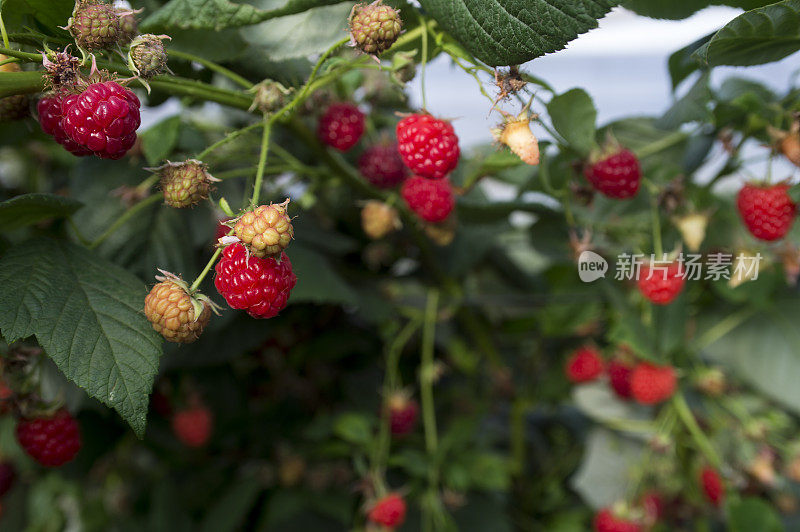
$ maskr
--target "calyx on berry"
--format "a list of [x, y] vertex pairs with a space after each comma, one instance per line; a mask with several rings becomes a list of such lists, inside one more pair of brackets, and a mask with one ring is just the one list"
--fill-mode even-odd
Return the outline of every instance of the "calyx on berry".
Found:
[[278, 110], [285, 105], [286, 98], [292, 91], [277, 81], [269, 80], [264, 80], [256, 85], [248, 91], [254, 95], [253, 103], [249, 110], [252, 111], [257, 108], [264, 114], [270, 114]]
[[213, 183], [221, 181], [210, 175], [207, 165], [195, 159], [190, 159], [179, 163], [168, 162], [162, 166], [151, 170], [157, 172], [160, 176], [160, 183], [164, 196], [165, 204], [175, 208], [183, 208], [195, 205], [208, 197], [209, 192], [213, 190]]
[[236, 221], [234, 227], [234, 234], [247, 248], [250, 254], [258, 258], [278, 257], [288, 246], [293, 238], [294, 234], [291, 218], [287, 215], [288, 199], [280, 204], [261, 205], [250, 211], [244, 213]]
[[197, 340], [210, 319], [212, 311], [218, 314], [218, 307], [207, 296], [191, 292], [187, 283], [177, 276], [163, 270], [158, 270], [163, 274], [155, 277], [160, 282], [153, 287], [145, 299], [144, 306], [145, 315], [152, 325], [154, 329], [168, 341], [178, 343], [191, 343]]
[[526, 108], [519, 116], [506, 115], [503, 123], [497, 128], [492, 131], [494, 136], [497, 141], [507, 146], [524, 162], [529, 165], [539, 165], [540, 154], [538, 140], [533, 134], [530, 128], [530, 120], [536, 116], [530, 116]]
[[77, 90], [78, 86], [83, 82], [82, 77], [80, 72], [81, 60], [66, 51], [59, 52], [42, 53], [42, 63], [45, 69], [45, 87], [57, 92]]
[[349, 18], [351, 45], [357, 48], [366, 54], [377, 55], [389, 49], [402, 32], [402, 21], [398, 11], [390, 6], [384, 5], [382, 0], [378, 0], [368, 5], [358, 4], [353, 7]]

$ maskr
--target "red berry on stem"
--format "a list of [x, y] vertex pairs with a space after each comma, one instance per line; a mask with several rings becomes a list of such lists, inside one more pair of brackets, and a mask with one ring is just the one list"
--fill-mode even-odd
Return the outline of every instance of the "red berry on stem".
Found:
[[700, 483], [704, 494], [707, 500], [715, 506], [720, 506], [724, 501], [726, 493], [725, 485], [716, 470], [706, 465], [700, 472]]
[[341, 151], [347, 151], [355, 145], [364, 133], [365, 125], [365, 116], [353, 103], [335, 103], [330, 105], [319, 120], [317, 132], [319, 140], [329, 146]]
[[452, 125], [448, 122], [426, 114], [414, 114], [405, 118], [398, 123], [396, 130], [398, 142], [398, 150], [405, 164], [417, 175], [432, 179], [441, 179], [457, 167], [460, 154], [458, 138]]
[[202, 447], [207, 443], [211, 435], [213, 424], [213, 417], [209, 409], [204, 406], [194, 406], [189, 408], [177, 411], [172, 418], [172, 428], [175, 435], [183, 444], [189, 447]]
[[389, 528], [394, 528], [399, 526], [405, 521], [406, 508], [406, 504], [403, 498], [397, 493], [390, 493], [376, 502], [369, 511], [368, 516], [369, 520], [373, 522]]
[[94, 83], [79, 95], [65, 99], [62, 105], [62, 127], [71, 139], [90, 150], [99, 157], [109, 159], [120, 159], [136, 142], [136, 131], [140, 124], [140, 101], [132, 91], [113, 81], [99, 83]]
[[635, 522], [617, 516], [608, 508], [603, 508], [595, 516], [593, 522], [593, 527], [596, 532], [640, 532], [644, 529]]
[[640, 403], [650, 405], [662, 402], [670, 398], [674, 393], [677, 383], [677, 378], [674, 369], [670, 366], [659, 366], [646, 362], [642, 362], [636, 366], [631, 375], [630, 385], [633, 398]]
[[397, 145], [376, 145], [367, 149], [360, 157], [358, 163], [360, 173], [369, 182], [373, 185], [380, 188], [391, 188], [401, 183], [406, 179], [408, 172], [397, 150]]
[[414, 430], [418, 418], [419, 410], [419, 404], [407, 394], [403, 392], [398, 392], [389, 397], [388, 402], [389, 413], [390, 419], [391, 433], [396, 436], [406, 435]]
[[424, 220], [430, 222], [440, 222], [445, 220], [453, 209], [455, 204], [451, 185], [448, 180], [432, 180], [417, 176], [413, 176], [405, 181], [400, 192], [409, 208]]
[[637, 193], [641, 182], [642, 174], [638, 159], [630, 150], [622, 149], [587, 166], [584, 171], [585, 176], [595, 189], [610, 198], [617, 199], [626, 199], [634, 197]]
[[620, 359], [614, 359], [609, 362], [607, 370], [610, 385], [614, 392], [622, 399], [629, 399], [632, 397], [631, 388], [631, 377], [633, 370], [633, 366]]
[[773, 241], [783, 238], [791, 228], [796, 214], [796, 205], [787, 192], [789, 185], [785, 183], [768, 186], [762, 186], [748, 182], [739, 192], [737, 198], [737, 206], [741, 217], [747, 228], [754, 237], [766, 241]]
[[23, 418], [18, 421], [16, 428], [16, 436], [19, 443], [25, 452], [41, 464], [48, 467], [58, 467], [72, 460], [81, 448], [81, 439], [80, 430], [77, 422], [67, 410], [61, 408], [52, 417]]
[[685, 271], [678, 262], [673, 262], [667, 265], [642, 265], [637, 283], [639, 289], [642, 294], [654, 304], [662, 305], [666, 305], [672, 302], [681, 292], [685, 283]]
[[215, 287], [232, 308], [246, 310], [252, 317], [264, 319], [274, 317], [285, 307], [297, 280], [292, 271], [292, 265], [285, 253], [281, 255], [280, 261], [273, 258], [261, 258], [249, 255], [243, 245], [238, 243], [226, 247], [216, 267]]
[[603, 371], [604, 367], [603, 361], [597, 350], [590, 346], [586, 346], [578, 349], [568, 357], [565, 367], [565, 371], [568, 379], [574, 383], [580, 383], [592, 381], [599, 377]]
[[54, 137], [55, 141], [75, 156], [87, 156], [93, 154], [90, 150], [74, 141], [68, 136], [62, 127], [62, 103], [65, 96], [57, 95], [41, 98], [37, 105], [38, 116], [40, 125], [45, 133]]

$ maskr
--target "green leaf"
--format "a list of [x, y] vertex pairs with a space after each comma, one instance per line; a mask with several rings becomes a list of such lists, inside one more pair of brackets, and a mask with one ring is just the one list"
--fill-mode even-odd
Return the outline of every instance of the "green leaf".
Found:
[[675, 91], [681, 82], [694, 72], [700, 68], [701, 64], [694, 55], [696, 51], [704, 45], [713, 37], [714, 33], [711, 33], [684, 47], [671, 54], [668, 60], [668, 70], [670, 75], [672, 86], [672, 90]]
[[332, 267], [326, 257], [310, 248], [295, 244], [288, 249], [287, 254], [292, 262], [293, 270], [298, 279], [297, 284], [292, 292], [289, 304], [304, 301], [309, 301], [317, 303], [337, 303], [352, 304], [356, 303], [356, 297], [354, 292]]
[[760, 532], [782, 532], [784, 528], [779, 517], [770, 505], [760, 499], [753, 497], [749, 497], [738, 501], [734, 501], [729, 504], [727, 509], [728, 519], [728, 529], [731, 532], [749, 532], [757, 530]]
[[363, 415], [355, 413], [346, 413], [337, 418], [334, 425], [334, 431], [339, 437], [348, 442], [359, 445], [367, 446], [370, 442], [372, 438], [372, 432], [369, 420]]
[[568, 43], [579, 35], [597, 27], [597, 21], [619, 2], [611, 0], [420, 0], [422, 7], [447, 31], [476, 57], [490, 66], [521, 64], [543, 55], [563, 49]]
[[[628, 401], [620, 400], [606, 382], [595, 382], [572, 387], [572, 398], [578, 408], [588, 417], [601, 423], [624, 430], [627, 421], [642, 422], [648, 421], [651, 417], [651, 413], [648, 408], [643, 408]], [[646, 432], [637, 432], [636, 435], [646, 439], [652, 434]]]
[[64, 242], [37, 238], [10, 249], [0, 262], [0, 320], [0, 329], [7, 340], [12, 341], [34, 336], [64, 374], [93, 397], [118, 411], [140, 437], [144, 434], [148, 400], [157, 371], [161, 340], [144, 317], [142, 310], [146, 290], [144, 285], [128, 272], [99, 258], [86, 249]]
[[569, 146], [582, 155], [587, 155], [595, 145], [595, 127], [597, 112], [591, 98], [584, 90], [576, 88], [555, 97], [548, 103], [547, 108], [554, 127], [559, 134], [568, 142]]
[[653, 18], [678, 20], [686, 18], [703, 9], [712, 5], [724, 5], [742, 8], [747, 10], [769, 4], [772, 0], [648, 0], [628, 0], [623, 3], [624, 7], [633, 11], [640, 15]]
[[222, 495], [206, 514], [200, 532], [231, 532], [239, 530], [246, 520], [249, 513], [252, 509], [262, 489], [261, 485], [256, 479], [236, 480], [229, 490]]
[[276, 7], [266, 10], [259, 9], [251, 5], [234, 3], [227, 0], [172, 0], [148, 17], [142, 24], [142, 28], [146, 31], [152, 31], [156, 29], [200, 29], [217, 31], [226, 28], [240, 27], [254, 24], [275, 18], [302, 12], [315, 7], [339, 3], [343, 0], [285, 0], [268, 2]]
[[25, 0], [30, 9], [30, 13], [47, 26], [53, 27], [62, 26], [66, 26], [69, 19], [75, 6], [74, 0]]
[[142, 142], [142, 150], [147, 160], [150, 165], [155, 165], [165, 160], [174, 149], [178, 139], [181, 121], [180, 116], [175, 116], [164, 120], [149, 128], [141, 134]]
[[800, 0], [785, 0], [780, 2], [746, 12], [734, 19], [716, 33], [708, 43], [696, 52], [696, 56], [705, 64], [712, 66], [725, 65], [748, 66], [772, 62], [788, 56], [800, 49]]
[[67, 217], [79, 209], [84, 204], [74, 199], [53, 194], [39, 193], [33, 193], [17, 196], [0, 204], [0, 230], [9, 230], [33, 224], [43, 220]]
[[675, 129], [684, 123], [708, 120], [711, 116], [711, 112], [709, 108], [709, 104], [711, 97], [711, 92], [709, 88], [709, 74], [707, 73], [701, 76], [684, 96], [676, 101], [657, 122], [656, 126], [665, 129]]

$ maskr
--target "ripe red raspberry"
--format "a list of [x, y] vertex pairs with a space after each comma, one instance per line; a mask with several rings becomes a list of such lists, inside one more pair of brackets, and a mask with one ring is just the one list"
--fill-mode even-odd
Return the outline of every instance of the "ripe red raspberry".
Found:
[[699, 477], [700, 482], [704, 495], [708, 501], [715, 506], [719, 507], [724, 501], [726, 493], [725, 485], [716, 470], [708, 466], [702, 468]]
[[144, 307], [145, 315], [152, 325], [154, 330], [171, 342], [187, 344], [197, 340], [208, 323], [211, 315], [211, 305], [204, 296], [194, 298], [189, 294], [187, 284], [181, 280], [170, 275], [165, 277], [158, 276], [160, 282], [154, 286], [145, 298]]
[[62, 126], [67, 135], [76, 142], [90, 150], [99, 157], [109, 159], [120, 159], [136, 142], [136, 131], [140, 124], [140, 101], [132, 91], [113, 81], [91, 84], [88, 88], [75, 98], [70, 97], [65, 99], [62, 105]]
[[331, 104], [319, 120], [317, 133], [321, 142], [343, 152], [348, 150], [356, 144], [364, 133], [365, 125], [365, 116], [354, 104], [344, 102]]
[[670, 303], [679, 295], [683, 288], [685, 281], [685, 273], [679, 262], [673, 262], [667, 265], [643, 265], [640, 269], [637, 285], [641, 293], [649, 300], [653, 303], [659, 305], [666, 305]]
[[633, 370], [633, 366], [620, 359], [613, 359], [609, 362], [607, 370], [609, 377], [609, 382], [616, 395], [623, 399], [629, 399], [632, 397], [631, 388], [631, 377]]
[[401, 193], [409, 208], [424, 220], [430, 222], [441, 222], [446, 219], [455, 206], [455, 202], [450, 182], [446, 179], [438, 180], [432, 180], [417, 176], [413, 176], [404, 182]]
[[368, 515], [369, 520], [373, 522], [389, 528], [394, 528], [402, 525], [405, 519], [406, 511], [406, 504], [403, 498], [397, 493], [390, 493], [377, 501], [370, 509]]
[[568, 379], [574, 383], [580, 383], [592, 381], [599, 377], [603, 371], [604, 367], [604, 363], [599, 353], [592, 347], [586, 346], [578, 349], [570, 355], [565, 366], [565, 371]]
[[216, 267], [215, 287], [232, 308], [246, 310], [252, 317], [264, 319], [274, 317], [285, 307], [297, 280], [292, 271], [292, 265], [285, 253], [281, 255], [280, 262], [273, 258], [261, 258], [249, 255], [242, 244], [237, 243], [226, 247]]
[[177, 411], [173, 416], [171, 425], [175, 436], [185, 445], [189, 447], [202, 447], [207, 443], [211, 435], [213, 424], [213, 417], [209, 409], [205, 406], [199, 405]]
[[406, 178], [408, 173], [407, 169], [404, 164], [397, 149], [397, 145], [376, 145], [367, 149], [360, 157], [358, 163], [360, 173], [369, 182], [373, 185], [379, 188], [392, 188], [403, 182]]
[[402, 392], [396, 392], [389, 397], [387, 402], [389, 411], [391, 433], [396, 436], [403, 436], [413, 431], [417, 422], [419, 411], [419, 406], [418, 402], [410, 397], [408, 393]]
[[457, 166], [460, 153], [458, 138], [451, 124], [427, 114], [414, 114], [405, 118], [398, 123], [396, 130], [398, 142], [398, 150], [405, 164], [417, 175], [432, 179], [442, 179]]
[[626, 199], [634, 197], [637, 193], [641, 182], [642, 174], [638, 159], [629, 149], [622, 149], [589, 164], [584, 171], [585, 176], [595, 189], [608, 197], [616, 199]]
[[773, 241], [784, 237], [792, 226], [796, 212], [796, 205], [787, 193], [789, 186], [785, 183], [769, 186], [747, 183], [739, 192], [737, 198], [737, 205], [741, 218], [752, 235], [760, 240]]
[[631, 375], [630, 385], [632, 397], [640, 403], [648, 405], [656, 404], [664, 401], [670, 398], [674, 393], [677, 383], [677, 378], [674, 369], [670, 366], [659, 366], [646, 362], [642, 362], [635, 367]]
[[[49, 135], [53, 136], [55, 141], [75, 156], [87, 156], [93, 154], [90, 150], [74, 141], [68, 136], [62, 127], [62, 103], [65, 96], [61, 95], [52, 95], [39, 100], [37, 107], [39, 122], [44, 132]], [[77, 98], [76, 94], [70, 97]]]
[[16, 470], [13, 464], [7, 461], [0, 462], [0, 497], [6, 494], [13, 486], [16, 476]]
[[595, 516], [593, 523], [595, 532], [642, 532], [643, 528], [635, 522], [619, 517], [615, 516], [611, 509], [605, 508], [599, 511]]
[[58, 467], [72, 460], [81, 448], [81, 437], [78, 423], [66, 409], [60, 409], [52, 417], [23, 418], [18, 421], [16, 428], [16, 439], [25, 452], [41, 464], [47, 467]]

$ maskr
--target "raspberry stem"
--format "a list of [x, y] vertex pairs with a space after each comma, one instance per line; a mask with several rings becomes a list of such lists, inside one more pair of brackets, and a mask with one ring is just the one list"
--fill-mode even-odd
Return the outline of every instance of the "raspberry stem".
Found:
[[206, 265], [203, 270], [193, 282], [189, 288], [189, 293], [194, 294], [206, 276], [217, 260], [222, 251], [222, 248], [217, 248], [212, 256]]
[[163, 193], [157, 193], [146, 198], [125, 211], [121, 216], [98, 237], [88, 245], [89, 249], [94, 249], [140, 211], [159, 201], [163, 200]]
[[422, 108], [423, 110], [427, 109], [426, 91], [425, 86], [426, 88], [426, 70], [428, 50], [428, 28], [427, 23], [420, 13], [418, 16], [420, 23], [420, 27], [423, 28], [421, 40], [422, 40], [422, 47], [421, 70], [420, 79], [422, 103]]
[[175, 58], [198, 63], [210, 70], [219, 74], [227, 78], [246, 89], [252, 88], [253, 84], [246, 79], [232, 71], [216, 63], [195, 55], [171, 49], [169, 51], [169, 56]]
[[0, 14], [0, 33], [2, 34], [3, 44], [5, 48], [10, 48], [10, 44], [8, 34], [5, 27], [2, 16], [2, 14]]
[[194, 157], [196, 159], [202, 161], [211, 153], [217, 149], [234, 140], [240, 136], [248, 132], [263, 126], [265, 122], [257, 122], [245, 127], [231, 132], [222, 139], [211, 145]]
[[257, 205], [259, 200], [261, 189], [263, 185], [263, 180], [269, 146], [270, 137], [275, 117], [269, 119], [265, 114], [264, 118], [263, 131], [258, 166], [252, 195], [250, 201], [250, 205], [254, 207]]
[[431, 461], [431, 465], [429, 469], [429, 488], [435, 492], [438, 481], [437, 449], [438, 441], [433, 394], [433, 385], [435, 376], [434, 355], [435, 332], [439, 294], [438, 290], [432, 288], [428, 294], [424, 318], [421, 359], [419, 374], [421, 403], [426, 450]]
[[699, 449], [706, 457], [712, 465], [717, 468], [721, 468], [721, 460], [708, 439], [698, 424], [687, 404], [682, 392], [678, 392], [673, 396], [672, 404], [680, 418], [693, 438]]

